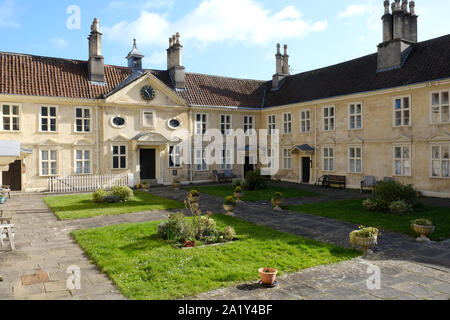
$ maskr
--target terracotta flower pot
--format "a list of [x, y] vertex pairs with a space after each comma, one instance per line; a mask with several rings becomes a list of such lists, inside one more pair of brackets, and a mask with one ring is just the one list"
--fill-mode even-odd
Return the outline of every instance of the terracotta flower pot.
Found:
[[270, 285], [268, 286], [274, 285], [278, 271], [278, 270], [271, 268], [260, 268], [259, 271], [260, 278], [263, 285]]
[[413, 224], [413, 230], [418, 234], [423, 237], [427, 237], [432, 234], [435, 230], [435, 226], [425, 226], [421, 225]]
[[361, 237], [355, 236], [356, 244], [360, 246], [363, 250], [365, 252], [369, 249], [375, 244], [377, 243], [377, 238], [373, 237], [369, 238], [365, 237]]

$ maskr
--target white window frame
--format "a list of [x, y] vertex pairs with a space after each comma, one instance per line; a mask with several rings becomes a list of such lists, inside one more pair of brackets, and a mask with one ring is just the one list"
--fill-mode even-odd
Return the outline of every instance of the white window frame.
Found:
[[[74, 153], [74, 174], [77, 175], [91, 175], [92, 173], [92, 163], [93, 153], [92, 149], [88, 148], [75, 148]], [[78, 163], [82, 164], [81, 168], [82, 172], [81, 173], [77, 172], [78, 167]], [[85, 171], [87, 161], [89, 164], [89, 168], [88, 166], [89, 171], [87, 174]], [[81, 152], [82, 158], [78, 160], [77, 156], [78, 152]], [[85, 156], [88, 151], [89, 155], [89, 158], [87, 159], [86, 160]]]
[[284, 113], [283, 114], [283, 133], [286, 135], [292, 134], [292, 113], [288, 112]]
[[269, 136], [273, 135], [276, 129], [276, 115], [268, 115], [267, 118], [267, 128], [268, 134]]
[[[251, 115], [244, 115], [243, 118], [243, 128], [245, 135], [246, 136], [255, 135], [255, 117]], [[250, 120], [251, 118], [251, 122]]]
[[[44, 177], [49, 177], [58, 176], [59, 168], [58, 161], [59, 157], [58, 150], [54, 148], [42, 148], [40, 149], [39, 150], [39, 176]], [[45, 174], [43, 172], [43, 163], [47, 163], [48, 164], [47, 168], [49, 173]], [[47, 152], [47, 160], [44, 160], [42, 156], [43, 152]], [[55, 162], [55, 173], [52, 173], [52, 168], [51, 164]], [[57, 159], [51, 159], [51, 155], [53, 151], [55, 154], [55, 158]]]
[[[92, 131], [92, 126], [93, 122], [92, 115], [92, 108], [90, 107], [83, 107], [79, 106], [81, 107], [75, 107], [74, 114], [75, 121], [74, 122], [74, 132], [77, 133], [91, 133]], [[81, 120], [82, 131], [78, 131], [78, 127], [77, 122], [79, 120]], [[81, 117], [77, 117], [77, 112], [78, 108], [82, 110], [82, 115]], [[86, 129], [85, 121], [88, 120], [89, 122], [89, 129], [88, 131], [84, 130]], [[85, 110], [89, 110], [89, 117], [85, 117]]]
[[283, 169], [286, 170], [292, 170], [292, 153], [290, 148], [283, 148], [282, 151]]
[[[112, 146], [111, 150], [112, 154], [111, 163], [112, 170], [118, 171], [123, 170], [128, 170], [129, 163], [128, 146], [126, 143], [114, 143]], [[114, 168], [114, 158], [118, 158], [118, 168]], [[122, 158], [125, 157], [125, 168], [121, 167], [121, 158]], [[118, 153], [116, 156], [114, 153], [114, 148], [117, 147], [118, 149]], [[125, 147], [125, 153], [121, 153], [121, 147]]]
[[[153, 110], [148, 109], [144, 109], [141, 111], [142, 127], [145, 128], [154, 129], [156, 126], [156, 112]], [[147, 125], [145, 119], [146, 121], [145, 114], [147, 113], [151, 113], [152, 115], [152, 125]]]
[[[336, 163], [335, 158], [335, 148], [332, 146], [324, 146], [322, 149], [322, 160], [323, 172], [335, 172], [335, 167]], [[332, 152], [332, 154], [330, 154], [330, 149]], [[332, 167], [331, 169], [331, 165], [332, 163]]]
[[[169, 168], [173, 169], [176, 168], [180, 168], [182, 167], [181, 162], [181, 146], [177, 145], [178, 146], [169, 146], [168, 156], [169, 156], [168, 160], [168, 164]], [[171, 153], [171, 148], [173, 148]], [[172, 163], [171, 165], [171, 161], [172, 159]]]
[[[448, 149], [447, 153], [450, 153], [450, 142], [446, 143], [435, 143], [431, 144], [431, 148], [430, 153], [431, 151], [430, 164], [430, 177], [434, 179], [450, 179], [450, 172], [448, 177], [443, 175], [444, 171], [444, 163], [448, 164], [447, 165], [448, 171], [450, 171], [450, 157], [446, 158], [444, 158], [444, 154], [443, 150], [444, 148]], [[434, 165], [435, 161], [439, 163], [439, 174], [438, 176], [434, 175]], [[437, 160], [434, 156], [434, 150], [435, 148], [439, 148], [439, 157]]]
[[[204, 135], [208, 129], [208, 114], [206, 113], [196, 113], [195, 116], [195, 125], [194, 127], [196, 136], [197, 135]], [[200, 114], [201, 121], [198, 120], [197, 119]]]
[[[195, 171], [197, 172], [201, 172], [208, 171], [209, 166], [208, 165], [206, 161], [206, 150], [204, 149], [194, 149], [194, 163]], [[200, 155], [199, 156], [199, 151], [202, 154]]]
[[[407, 127], [411, 127], [412, 125], [412, 100], [411, 95], [404, 95], [402, 96], [398, 96], [393, 98], [393, 120], [392, 124], [394, 128]], [[401, 124], [399, 125], [396, 124], [396, 114], [397, 112], [401, 112]], [[404, 116], [406, 111], [409, 111], [409, 122], [406, 126], [405, 122], [405, 118], [407, 117]], [[405, 108], [404, 105], [404, 101], [405, 97], [409, 99], [409, 108]], [[396, 104], [397, 100], [401, 100], [401, 107], [400, 109], [396, 109]]]
[[[402, 177], [411, 177], [412, 175], [412, 145], [410, 144], [394, 144], [393, 147], [393, 176]], [[409, 162], [409, 174], [405, 174], [405, 168], [407, 168], [407, 166], [405, 166], [405, 162]], [[401, 174], [397, 173], [397, 162], [401, 163], [400, 167], [401, 171]], [[409, 150], [409, 158], [404, 157], [406, 151], [404, 151], [407, 147]], [[397, 157], [397, 152], [396, 152], [399, 147], [401, 153], [400, 157]]]
[[[336, 128], [336, 110], [335, 106], [327, 106], [322, 108], [322, 121], [323, 131], [333, 132]], [[333, 127], [334, 128], [330, 129], [330, 124], [332, 119], [333, 121]], [[330, 116], [330, 112], [331, 108], [333, 111], [333, 116]], [[328, 114], [326, 117], [325, 113], [325, 110], [328, 110]], [[325, 124], [328, 119], [328, 128], [326, 128], [326, 124]]]
[[[348, 147], [348, 172], [351, 174], [361, 174], [364, 172], [363, 163], [363, 146], [361, 145], [351, 145], [349, 146]], [[360, 166], [361, 170], [357, 172], [357, 162], [360, 161]], [[354, 162], [354, 171], [352, 171], [352, 167], [351, 164], [353, 160]], [[351, 154], [351, 150], [354, 149], [354, 155], [352, 158]], [[360, 157], [357, 156], [357, 152], [358, 148], [360, 151]]]
[[[439, 124], [449, 124], [450, 122], [450, 90], [442, 90], [440, 91], [435, 91], [430, 93], [430, 124], [434, 125]], [[442, 110], [446, 107], [448, 109], [447, 113], [449, 114], [449, 120], [445, 122], [444, 120], [443, 122], [443, 114]], [[433, 114], [435, 113], [435, 109], [437, 109], [439, 114], [439, 120], [438, 122], [434, 122]], [[446, 104], [442, 103], [442, 95], [445, 93], [449, 94], [448, 95], [448, 100]], [[433, 103], [433, 96], [435, 95], [438, 94], [439, 96], [439, 104], [435, 105]]]
[[[348, 126], [349, 130], [362, 130], [363, 128], [363, 103], [361, 102], [357, 102], [355, 103], [350, 103], [348, 106]], [[359, 105], [361, 109], [359, 113], [356, 111]], [[360, 118], [360, 127], [357, 126], [358, 122], [358, 118]], [[354, 128], [352, 128], [352, 120], [354, 117]], [[352, 113], [352, 106], [354, 109], [354, 113]]]
[[[22, 125], [21, 122], [21, 117], [22, 105], [18, 104], [10, 103], [0, 103], [0, 131], [4, 132], [13, 133], [21, 132]], [[4, 126], [4, 119], [5, 117], [9, 118], [9, 123], [10, 129], [5, 131]], [[9, 114], [4, 116], [3, 111], [3, 107], [8, 105], [9, 109]], [[18, 129], [19, 130], [14, 130], [13, 128], [14, 120], [12, 119], [17, 119]], [[18, 111], [18, 115], [14, 115], [13, 112], [14, 107], [17, 107]]]
[[[40, 105], [39, 114], [39, 132], [44, 133], [57, 133], [58, 131], [58, 115], [59, 109], [58, 111], [58, 106], [50, 105]], [[43, 119], [47, 119], [47, 123], [48, 129], [47, 131], [42, 130], [42, 121]], [[55, 131], [51, 131], [50, 128], [50, 124], [52, 119], [56, 120], [55, 121]], [[46, 116], [42, 116], [42, 108], [44, 108], [44, 107], [48, 108], [48, 115]], [[55, 116], [50, 116], [50, 108], [55, 108]]]
[[231, 170], [233, 169], [232, 160], [232, 150], [230, 149], [223, 149], [222, 152], [222, 157], [221, 170]]
[[309, 109], [305, 109], [307, 110], [301, 110], [300, 113], [300, 129], [301, 133], [310, 133], [311, 131], [311, 110]]
[[230, 135], [232, 131], [233, 127], [232, 124], [232, 115], [228, 114], [221, 114], [220, 117], [220, 129], [222, 134], [225, 135]]

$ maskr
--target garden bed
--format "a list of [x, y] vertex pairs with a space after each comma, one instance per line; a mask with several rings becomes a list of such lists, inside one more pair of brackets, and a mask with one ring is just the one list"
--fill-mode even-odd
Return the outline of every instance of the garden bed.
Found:
[[281, 274], [291, 273], [319, 265], [336, 263], [355, 258], [360, 254], [356, 251], [314, 241], [253, 224], [239, 219], [216, 214], [213, 218], [220, 229], [231, 225], [240, 240], [217, 246], [208, 246], [198, 250], [182, 250], [174, 248], [159, 237], [157, 233], [159, 222], [120, 225], [72, 232], [75, 238], [88, 255], [112, 280], [127, 298], [137, 300], [174, 299], [187, 297], [224, 287], [258, 279], [258, 269], [262, 267], [273, 267], [279, 269]]

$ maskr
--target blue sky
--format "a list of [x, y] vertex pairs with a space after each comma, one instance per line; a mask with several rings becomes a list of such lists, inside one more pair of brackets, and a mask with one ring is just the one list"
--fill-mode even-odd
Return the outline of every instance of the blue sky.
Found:
[[[126, 65], [125, 57], [131, 49], [133, 37], [137, 38], [138, 47], [146, 56], [144, 63], [145, 68], [166, 69], [166, 52], [169, 36], [178, 31], [184, 48], [183, 61], [187, 71], [253, 79], [270, 79], [275, 70], [275, 47], [277, 42], [289, 44], [291, 70], [296, 73], [326, 66], [375, 52], [376, 46], [381, 40], [381, 17], [383, 10], [383, 0], [341, 0], [337, 1], [283, 0], [137, 0], [130, 1], [118, 0], [75, 1], [69, 0], [37, 1], [33, 0], [0, 0], [0, 51], [27, 53], [39, 55], [87, 60], [90, 26], [94, 17], [99, 18], [103, 34], [103, 53], [107, 64]], [[419, 42], [450, 33], [450, 0], [416, 0], [416, 11], [419, 15]], [[71, 15], [66, 11], [71, 4], [80, 7], [81, 28], [69, 29], [66, 24]]]

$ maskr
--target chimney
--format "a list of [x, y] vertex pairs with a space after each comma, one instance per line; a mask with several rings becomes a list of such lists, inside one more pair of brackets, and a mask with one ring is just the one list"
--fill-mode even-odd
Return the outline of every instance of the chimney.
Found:
[[285, 44], [284, 46], [284, 50], [283, 61], [282, 73], [286, 75], [290, 75], [289, 57], [289, 55], [287, 53], [288, 45]]
[[142, 60], [144, 56], [137, 48], [136, 39], [133, 39], [133, 48], [127, 56], [126, 58], [128, 61], [128, 67], [132, 69], [131, 70], [132, 74], [138, 73], [142, 73], [143, 69], [142, 68]]
[[272, 84], [272, 90], [278, 90], [281, 86], [281, 81], [285, 78], [290, 75], [289, 64], [289, 56], [287, 53], [288, 46], [284, 44], [284, 55], [281, 54], [281, 46], [278, 42], [277, 47], [277, 52], [275, 56], [276, 58], [276, 74], [274, 74]]
[[378, 63], [377, 72], [387, 71], [401, 68], [403, 64], [407, 59], [410, 51], [410, 47], [417, 42], [417, 20], [418, 16], [415, 13], [415, 2], [410, 0], [409, 7], [410, 11], [408, 13], [408, 0], [403, 0], [400, 4], [400, 0], [396, 0], [391, 4], [392, 13], [389, 13], [390, 1], [386, 0], [384, 3], [384, 14], [382, 18], [383, 22], [383, 41], [378, 47]]
[[93, 82], [102, 83], [106, 82], [105, 78], [104, 59], [102, 55], [102, 33], [99, 32], [99, 19], [95, 18], [91, 27], [91, 32], [88, 38], [89, 42], [89, 59], [88, 64], [89, 80]]
[[185, 67], [182, 66], [182, 49], [183, 47], [180, 42], [180, 35], [178, 32], [169, 39], [169, 47], [167, 50], [167, 69], [173, 82], [176, 89], [182, 90], [186, 89], [185, 78]]

